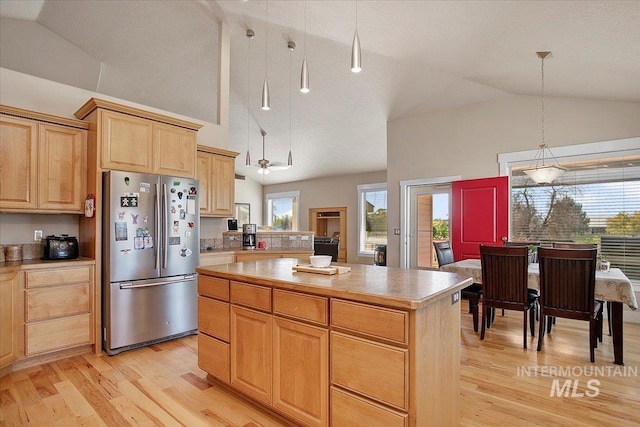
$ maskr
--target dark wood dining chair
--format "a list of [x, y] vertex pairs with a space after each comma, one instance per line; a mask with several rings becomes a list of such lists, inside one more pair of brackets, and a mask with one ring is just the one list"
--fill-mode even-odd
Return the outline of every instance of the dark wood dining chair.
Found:
[[492, 309], [499, 308], [523, 312], [523, 347], [527, 349], [527, 314], [529, 314], [529, 319], [531, 335], [535, 337], [535, 315], [537, 294], [530, 294], [528, 287], [528, 248], [523, 246], [518, 247], [494, 246], [480, 245], [480, 251], [482, 274], [483, 298], [482, 296], [483, 318], [480, 340], [484, 340], [485, 332], [485, 326], [490, 318]]
[[[478, 312], [479, 304], [482, 294], [482, 285], [475, 283], [466, 287], [461, 290], [461, 298], [469, 301], [469, 311], [472, 315], [474, 332], [478, 332], [478, 322], [479, 314]], [[454, 262], [454, 255], [449, 241], [442, 242], [433, 242], [434, 247], [439, 266], [440, 267]]]
[[545, 321], [547, 316], [589, 321], [590, 362], [595, 362], [595, 348], [597, 348], [597, 336], [602, 332], [602, 303], [594, 299], [597, 249], [577, 249], [539, 248], [540, 285], [540, 325], [537, 350], [541, 352], [545, 330]]
[[[553, 242], [553, 248], [562, 249], [597, 249], [597, 244], [593, 243], [582, 243], [560, 242]], [[610, 303], [606, 303], [608, 323], [609, 335], [611, 336], [612, 327], [611, 322], [611, 315], [610, 317], [611, 310]], [[555, 320], [547, 325], [547, 332], [551, 331], [552, 324], [555, 324]], [[601, 343], [602, 341], [602, 331], [599, 331], [598, 338]], [[604, 301], [599, 301], [603, 304], [604, 304]]]

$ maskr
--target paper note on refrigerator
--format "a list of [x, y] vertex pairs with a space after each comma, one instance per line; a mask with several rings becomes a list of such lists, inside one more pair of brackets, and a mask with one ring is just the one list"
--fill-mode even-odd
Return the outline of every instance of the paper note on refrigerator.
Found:
[[187, 214], [192, 215], [196, 214], [196, 196], [192, 195], [191, 196], [187, 196], [187, 203], [186, 207], [187, 211]]

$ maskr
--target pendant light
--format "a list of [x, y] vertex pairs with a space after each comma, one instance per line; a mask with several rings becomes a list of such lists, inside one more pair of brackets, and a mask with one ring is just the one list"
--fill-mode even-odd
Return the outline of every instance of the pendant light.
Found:
[[[545, 141], [544, 106], [544, 61], [552, 52], [537, 52], [537, 56], [541, 59], [541, 88], [542, 134], [542, 140], [538, 150], [529, 168], [523, 171], [534, 181], [539, 184], [548, 184], [552, 182], [568, 169], [561, 167], [559, 163], [548, 147]], [[550, 164], [546, 164], [546, 158], [553, 159], [554, 163]]]
[[262, 107], [261, 105], [262, 110], [270, 110], [270, 100], [269, 89], [267, 79], [268, 55], [267, 56], [268, 36], [268, 1], [266, 1], [265, 36], [265, 79], [263, 84], [262, 95]]
[[250, 88], [250, 69], [251, 41], [255, 35], [254, 31], [249, 28], [246, 32], [246, 36], [248, 40], [248, 44], [247, 77], [247, 135], [247, 149], [245, 161], [245, 166], [251, 166], [251, 161], [249, 147], [249, 128], [250, 116], [249, 112], [250, 104], [249, 100]]
[[[290, 141], [290, 149], [289, 149], [287, 165], [292, 167], [292, 153], [291, 148], [292, 142], [292, 99], [291, 95], [292, 89], [291, 90], [292, 84], [292, 54], [295, 49], [296, 44], [292, 41], [289, 41], [287, 45], [290, 52], [290, 60], [289, 69], [290, 73], [289, 90], [289, 115], [290, 133], [289, 137]], [[303, 61], [303, 70], [305, 63]]]
[[354, 73], [358, 73], [362, 70], [361, 65], [361, 49], [357, 26], [357, 0], [356, 1], [356, 27], [354, 36], [353, 40], [351, 56], [351, 71]]
[[308, 93], [310, 91], [309, 84], [309, 76], [306, 55], [306, 38], [307, 34], [306, 23], [306, 0], [305, 0], [304, 4], [305, 8], [305, 12], [304, 25], [305, 29], [304, 42], [304, 54], [301, 71], [300, 84], [300, 92], [304, 93]]

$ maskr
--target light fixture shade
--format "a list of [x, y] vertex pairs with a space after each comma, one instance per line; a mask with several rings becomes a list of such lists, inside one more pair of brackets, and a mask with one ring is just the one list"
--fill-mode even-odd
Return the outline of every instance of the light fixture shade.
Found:
[[248, 149], [246, 153], [245, 164], [247, 166], [251, 166], [251, 162], [250, 153]]
[[358, 73], [362, 70], [361, 65], [361, 51], [360, 42], [358, 34], [357, 29], [356, 30], [354, 36], [352, 47], [351, 58], [351, 71], [354, 73]]
[[270, 173], [269, 169], [261, 167], [261, 168], [258, 169], [258, 174], [265, 175]]
[[288, 155], [288, 160], [287, 164], [288, 166], [292, 166], [292, 153], [290, 149]]
[[548, 184], [552, 182], [556, 179], [566, 171], [566, 169], [558, 166], [543, 166], [525, 170], [524, 171], [533, 181], [539, 184]]
[[305, 57], [303, 60], [302, 64], [300, 82], [300, 92], [304, 93], [308, 93], [310, 91], [309, 84], [309, 78], [307, 62]]
[[264, 110], [270, 110], [270, 99], [268, 83], [266, 79], [265, 80], [263, 85], [262, 96], [262, 107], [260, 107]]

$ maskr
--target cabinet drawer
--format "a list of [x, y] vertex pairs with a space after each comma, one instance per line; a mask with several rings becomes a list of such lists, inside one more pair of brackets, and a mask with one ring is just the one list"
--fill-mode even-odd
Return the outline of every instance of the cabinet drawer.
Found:
[[409, 364], [408, 350], [332, 332], [331, 337], [331, 382], [402, 410], [408, 410]]
[[230, 379], [230, 348], [229, 344], [223, 342], [202, 334], [198, 334], [198, 363], [199, 367], [217, 378], [229, 383]]
[[199, 331], [215, 337], [227, 342], [229, 341], [229, 304], [224, 302], [217, 301], [209, 298], [198, 296], [198, 327]]
[[408, 426], [408, 415], [397, 412], [354, 395], [332, 387], [331, 392], [331, 427], [351, 427], [357, 425], [373, 427], [404, 427]]
[[327, 298], [280, 290], [273, 290], [273, 313], [305, 320], [323, 325], [327, 325], [328, 317], [328, 300]]
[[229, 301], [229, 280], [217, 278], [202, 275], [198, 275], [198, 290], [199, 294], [210, 297], [225, 301]]
[[91, 283], [90, 266], [82, 266], [84, 267], [64, 268], [50, 269], [26, 272], [26, 287], [29, 288], [44, 286], [48, 286], [64, 284]]
[[90, 288], [89, 284], [81, 284], [29, 290], [26, 293], [26, 322], [42, 319], [81, 313], [86, 313], [90, 312], [91, 301]]
[[239, 304], [269, 312], [271, 311], [271, 289], [266, 287], [253, 285], [232, 281], [231, 286], [230, 299], [232, 303]]
[[91, 344], [90, 322], [91, 314], [84, 314], [75, 316], [61, 318], [34, 323], [26, 325], [26, 355], [28, 356], [49, 351], [68, 348], [85, 344]]
[[408, 313], [403, 311], [385, 308], [336, 299], [331, 299], [331, 325], [368, 335], [374, 337], [381, 338], [404, 344], [408, 344]]

